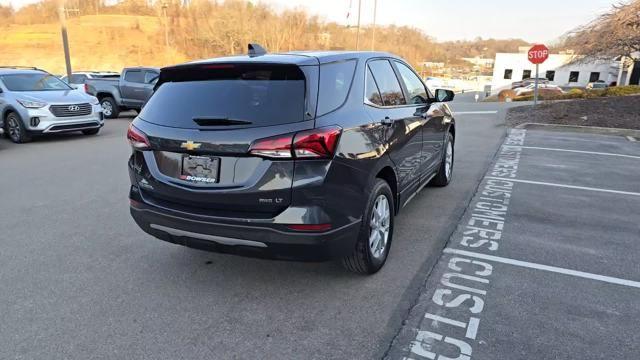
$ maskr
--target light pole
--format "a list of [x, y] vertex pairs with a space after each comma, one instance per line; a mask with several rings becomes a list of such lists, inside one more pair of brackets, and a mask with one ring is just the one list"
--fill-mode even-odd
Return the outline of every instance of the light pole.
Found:
[[359, 49], [359, 43], [360, 31], [361, 11], [361, 1], [363, 0], [359, 0], [358, 3], [358, 8], [357, 25], [356, 32], [357, 30], [356, 39], [356, 51], [360, 50]]
[[377, 6], [377, 0], [374, 0], [373, 22], [372, 37], [372, 42], [371, 49], [372, 51], [375, 50], [375, 40], [376, 26]]
[[67, 79], [70, 79], [72, 71], [70, 59], [70, 55], [69, 48], [67, 31], [66, 22], [65, 0], [58, 0], [58, 15], [61, 28], [61, 33], [64, 53], [65, 57], [65, 61], [66, 69]]
[[162, 3], [163, 17], [164, 26], [165, 38], [165, 45], [168, 49], [169, 45], [169, 40], [168, 27], [167, 12], [168, 4], [165, 2]]

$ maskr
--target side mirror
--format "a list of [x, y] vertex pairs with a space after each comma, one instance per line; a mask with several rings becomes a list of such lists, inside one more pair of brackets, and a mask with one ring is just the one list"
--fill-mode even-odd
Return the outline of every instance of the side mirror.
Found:
[[455, 96], [455, 94], [453, 91], [444, 89], [436, 89], [435, 93], [435, 97], [437, 102], [449, 102], [453, 100]]

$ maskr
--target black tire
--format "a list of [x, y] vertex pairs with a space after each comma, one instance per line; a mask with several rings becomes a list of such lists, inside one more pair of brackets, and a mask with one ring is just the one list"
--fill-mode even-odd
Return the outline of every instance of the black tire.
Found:
[[82, 130], [82, 133], [85, 135], [97, 135], [99, 133], [100, 129], [101, 128], [95, 128], [97, 129], [92, 129]]
[[[452, 178], [454, 162], [455, 157], [454, 156], [455, 152], [454, 141], [453, 135], [449, 132], [445, 141], [443, 154], [440, 166], [437, 175], [431, 180], [430, 185], [438, 187], [442, 187], [447, 186], [450, 182]], [[447, 150], [450, 143], [451, 147], [451, 162], [450, 166], [449, 171], [447, 171], [446, 164], [447, 154]]]
[[29, 142], [33, 139], [24, 125], [18, 114], [14, 112], [9, 112], [5, 119], [5, 132], [10, 140], [15, 143], [25, 143]]
[[120, 110], [115, 100], [111, 97], [105, 97], [101, 99], [100, 100], [100, 104], [103, 109], [103, 113], [105, 118], [110, 119], [116, 118], [119, 116]]
[[[343, 266], [349, 271], [360, 274], [373, 274], [380, 270], [385, 263], [388, 256], [393, 236], [395, 210], [393, 193], [387, 182], [381, 179], [376, 179], [367, 203], [356, 245], [352, 253], [342, 259]], [[378, 256], [374, 256], [374, 252], [369, 244], [372, 228], [372, 217], [374, 208], [376, 201], [380, 196], [386, 197], [389, 206], [388, 233], [387, 239], [383, 249]]]

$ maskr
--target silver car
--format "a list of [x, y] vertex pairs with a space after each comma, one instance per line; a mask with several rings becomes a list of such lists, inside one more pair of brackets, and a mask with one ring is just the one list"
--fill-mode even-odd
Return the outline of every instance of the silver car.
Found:
[[74, 89], [55, 76], [45, 71], [34, 68], [0, 67], [0, 123], [6, 135], [15, 143], [22, 143], [30, 141], [33, 135], [80, 131], [86, 135], [96, 135], [104, 124], [102, 110], [97, 99], [79, 90]]

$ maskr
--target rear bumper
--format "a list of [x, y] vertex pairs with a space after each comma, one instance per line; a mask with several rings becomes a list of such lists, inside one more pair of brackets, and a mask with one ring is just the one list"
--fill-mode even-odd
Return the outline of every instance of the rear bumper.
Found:
[[189, 247], [208, 251], [233, 254], [245, 256], [288, 260], [307, 261], [324, 261], [349, 255], [354, 249], [360, 226], [359, 220], [336, 229], [321, 233], [301, 232], [287, 232], [272, 227], [269, 223], [248, 225], [240, 220], [236, 221], [215, 222], [196, 218], [190, 218], [137, 201], [130, 206], [131, 214], [137, 224], [147, 233], [161, 240]]

